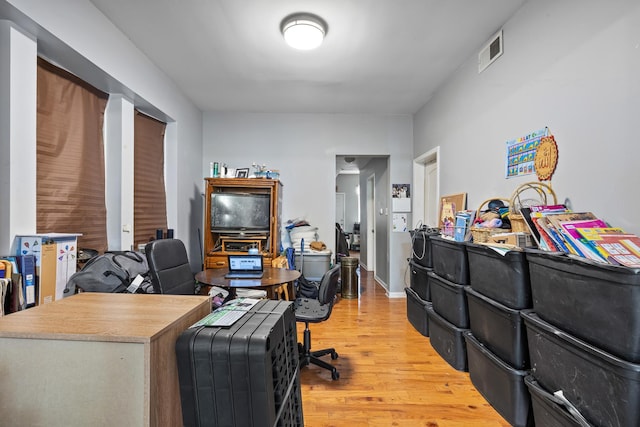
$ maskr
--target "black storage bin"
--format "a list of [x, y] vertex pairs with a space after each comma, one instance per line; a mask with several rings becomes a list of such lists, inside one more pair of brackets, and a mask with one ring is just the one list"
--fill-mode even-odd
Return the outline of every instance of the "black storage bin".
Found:
[[523, 309], [532, 307], [530, 278], [529, 273], [529, 267], [524, 251], [509, 250], [504, 256], [487, 246], [467, 242], [467, 251], [469, 274], [469, 284], [473, 289], [490, 298], [512, 309]]
[[602, 427], [640, 426], [640, 365], [625, 361], [569, 334], [544, 321], [533, 310], [526, 310], [521, 313], [525, 321], [531, 360], [531, 373], [543, 388], [552, 392], [562, 390], [564, 395], [591, 424]]
[[431, 268], [433, 267], [431, 243], [429, 238], [438, 234], [437, 229], [417, 229], [410, 231], [412, 242], [412, 260], [417, 264], [423, 267]]
[[431, 345], [436, 351], [450, 366], [459, 371], [467, 371], [467, 359], [466, 346], [463, 333], [469, 329], [459, 328], [447, 321], [435, 312], [432, 307], [428, 306], [427, 310], [429, 321], [429, 327], [430, 341]]
[[528, 345], [526, 337], [526, 329], [519, 310], [512, 309], [477, 292], [470, 286], [466, 287], [470, 324], [470, 329], [474, 336], [478, 340], [501, 359], [516, 369], [525, 369], [529, 367], [529, 358]]
[[581, 427], [581, 425], [561, 404], [558, 398], [549, 393], [540, 386], [533, 376], [527, 375], [524, 380], [526, 385], [530, 392], [533, 414], [536, 425], [547, 427]]
[[424, 336], [429, 336], [429, 328], [427, 308], [431, 306], [431, 303], [420, 298], [415, 291], [409, 288], [405, 288], [407, 299], [407, 318], [416, 330]]
[[478, 391], [496, 410], [506, 420], [514, 427], [526, 427], [534, 425], [530, 394], [524, 382], [524, 377], [528, 375], [528, 371], [517, 370], [508, 365], [498, 357], [492, 353], [469, 332], [464, 334], [467, 346], [469, 374], [472, 383]]
[[430, 283], [428, 277], [428, 272], [432, 271], [432, 269], [421, 266], [417, 264], [413, 261], [409, 261], [409, 267], [411, 276], [410, 277], [410, 286], [417, 294], [420, 298], [426, 301], [431, 301]]
[[465, 242], [459, 242], [437, 236], [430, 237], [431, 242], [433, 262], [433, 270], [440, 276], [452, 282], [463, 285], [467, 285], [469, 276], [468, 271], [468, 264], [466, 246]]
[[302, 399], [299, 374], [299, 359], [297, 339], [297, 324], [292, 302], [287, 301], [260, 300], [230, 327], [199, 326], [187, 329], [178, 336], [175, 347], [184, 426], [227, 426], [231, 427], [260, 426], [303, 426]]
[[527, 259], [529, 264], [534, 311], [543, 319], [563, 330], [625, 360], [636, 363], [640, 363], [640, 292], [640, 269], [602, 264], [588, 260], [537, 251], [527, 251]]
[[434, 311], [457, 327], [469, 329], [469, 317], [468, 313], [466, 293], [463, 285], [453, 283], [439, 276], [433, 272], [428, 272], [431, 289], [431, 299]]

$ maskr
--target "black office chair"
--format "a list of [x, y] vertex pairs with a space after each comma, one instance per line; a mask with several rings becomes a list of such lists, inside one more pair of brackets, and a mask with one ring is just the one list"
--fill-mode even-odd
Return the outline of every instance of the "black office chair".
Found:
[[192, 295], [196, 293], [196, 283], [194, 275], [189, 264], [186, 248], [181, 240], [177, 239], [160, 239], [148, 243], [145, 247], [145, 252], [149, 267], [149, 271], [155, 293], [181, 295]]
[[311, 333], [309, 329], [309, 323], [318, 323], [327, 320], [331, 314], [338, 287], [338, 282], [340, 278], [340, 265], [336, 266], [324, 274], [320, 283], [318, 299], [311, 299], [303, 297], [296, 298], [294, 305], [296, 320], [305, 323], [305, 328], [303, 338], [303, 343], [299, 344], [300, 356], [300, 367], [306, 366], [311, 363], [331, 371], [332, 379], [335, 380], [339, 379], [339, 373], [334, 366], [320, 359], [320, 357], [330, 354], [332, 360], [338, 359], [338, 354], [334, 348], [330, 348], [316, 351], [311, 351]]

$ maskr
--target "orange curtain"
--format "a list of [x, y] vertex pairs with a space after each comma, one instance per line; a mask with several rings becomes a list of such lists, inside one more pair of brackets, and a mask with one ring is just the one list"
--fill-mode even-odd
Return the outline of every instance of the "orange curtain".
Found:
[[162, 229], [165, 234], [167, 228], [166, 209], [166, 198], [164, 176], [164, 139], [166, 124], [136, 111], [134, 121], [134, 243], [136, 248], [139, 244], [148, 242], [156, 238], [156, 229]]
[[105, 170], [103, 142], [103, 122], [108, 96], [75, 76], [39, 58], [37, 76], [37, 233], [53, 232], [82, 233], [78, 240], [78, 247], [95, 249], [103, 253], [107, 248], [105, 192]]

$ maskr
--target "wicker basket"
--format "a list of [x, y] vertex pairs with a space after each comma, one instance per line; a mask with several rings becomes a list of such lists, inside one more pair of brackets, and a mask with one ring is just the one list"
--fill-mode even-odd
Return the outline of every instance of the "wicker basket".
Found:
[[[472, 235], [474, 243], [484, 243], [488, 242], [490, 236], [494, 234], [505, 233], [510, 232], [510, 229], [498, 228], [487, 228], [474, 226], [470, 228]], [[476, 212], [476, 219], [480, 217], [481, 211], [483, 207], [493, 200], [500, 200], [508, 203], [510, 200], [503, 198], [494, 198], [496, 197], [485, 200], [479, 207]]]
[[[528, 207], [534, 205], [547, 205], [550, 200], [550, 195], [553, 199], [553, 204], [557, 204], [557, 197], [550, 185], [540, 182], [529, 182], [523, 184], [516, 188], [509, 200], [509, 208], [510, 206], [509, 218], [513, 232], [520, 232], [531, 233], [524, 218], [520, 211], [521, 207]], [[533, 193], [533, 197], [526, 198], [527, 193]]]

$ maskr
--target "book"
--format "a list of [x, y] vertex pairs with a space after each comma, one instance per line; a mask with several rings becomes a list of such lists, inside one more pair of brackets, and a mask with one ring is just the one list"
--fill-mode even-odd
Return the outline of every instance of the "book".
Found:
[[541, 246], [540, 240], [541, 238], [539, 233], [540, 233], [533, 220], [532, 215], [537, 215], [536, 212], [567, 212], [568, 210], [565, 205], [535, 205], [528, 207], [522, 207], [520, 210], [521, 215], [522, 215], [535, 243], [540, 247], [544, 245], [544, 242]]
[[596, 219], [593, 220], [559, 221], [559, 225], [564, 233], [566, 238], [576, 249], [581, 256], [597, 261], [606, 261], [598, 250], [585, 239], [575, 228], [599, 228], [608, 227], [607, 223], [600, 219]]
[[456, 214], [456, 218], [454, 236], [454, 240], [460, 242], [465, 241], [469, 241], [471, 238], [471, 232], [470, 228], [475, 218], [475, 211], [471, 210], [465, 210], [463, 211], [458, 211]]
[[542, 250], [555, 252], [561, 250], [555, 241], [551, 236], [546, 223], [547, 222], [545, 218], [532, 216], [531, 218], [534, 226], [538, 232], [539, 238], [539, 246]]
[[640, 239], [638, 236], [631, 234], [602, 234], [599, 240], [594, 241], [593, 243], [609, 254], [608, 261], [612, 263], [616, 263], [623, 266], [635, 268], [640, 268]]
[[546, 217], [549, 222], [549, 228], [556, 233], [559, 239], [562, 239], [568, 251], [567, 253], [571, 253], [583, 257], [587, 257], [587, 254], [585, 254], [571, 237], [561, 226], [561, 222], [566, 221], [589, 220], [594, 220], [599, 219], [591, 212], [577, 212], [567, 211], [565, 212], [541, 212], [541, 215]]
[[611, 258], [609, 253], [601, 246], [596, 243], [604, 238], [602, 236], [616, 234], [624, 234], [624, 230], [617, 227], [589, 227], [591, 228], [576, 227], [575, 230], [582, 236], [585, 243], [591, 246], [606, 260], [610, 263], [617, 265], [615, 258]]

